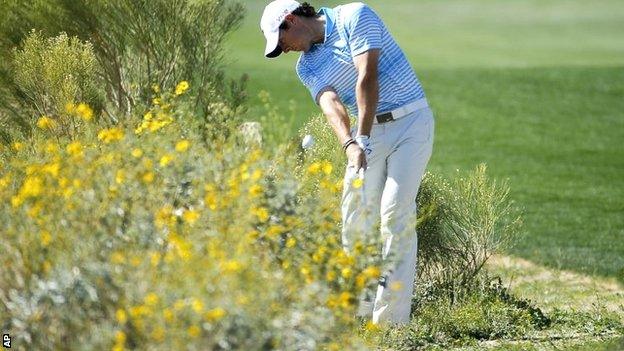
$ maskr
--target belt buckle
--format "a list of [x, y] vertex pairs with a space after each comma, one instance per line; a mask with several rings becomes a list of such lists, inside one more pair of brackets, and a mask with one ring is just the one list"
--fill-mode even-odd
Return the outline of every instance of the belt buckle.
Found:
[[380, 123], [384, 123], [390, 121], [391, 121], [394, 119], [391, 112], [387, 112], [376, 116], [377, 122]]

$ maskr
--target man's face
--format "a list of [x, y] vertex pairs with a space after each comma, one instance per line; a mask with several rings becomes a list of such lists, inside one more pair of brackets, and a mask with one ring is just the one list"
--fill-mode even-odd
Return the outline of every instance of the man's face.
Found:
[[308, 29], [303, 23], [299, 17], [292, 15], [288, 15], [284, 21], [286, 29], [280, 29], [279, 39], [278, 43], [282, 49], [284, 53], [288, 53], [290, 51], [302, 51], [307, 52], [311, 46], [311, 41], [308, 34]]

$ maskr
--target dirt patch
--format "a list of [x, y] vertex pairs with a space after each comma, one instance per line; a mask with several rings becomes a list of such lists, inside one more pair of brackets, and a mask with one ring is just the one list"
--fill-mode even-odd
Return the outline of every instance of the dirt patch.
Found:
[[504, 282], [509, 285], [516, 294], [530, 299], [547, 308], [573, 309], [587, 311], [602, 308], [612, 311], [624, 311], [624, 286], [615, 279], [590, 276], [575, 272], [563, 270], [558, 270], [536, 264], [524, 259], [511, 256], [496, 255], [489, 260], [488, 267], [493, 273], [501, 276]]

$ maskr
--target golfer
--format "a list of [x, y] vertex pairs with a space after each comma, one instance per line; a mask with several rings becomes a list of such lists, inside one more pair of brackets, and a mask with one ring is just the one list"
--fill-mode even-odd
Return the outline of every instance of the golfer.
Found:
[[[411, 303], [417, 263], [416, 206], [415, 200], [421, 180], [432, 151], [434, 120], [421, 85], [405, 56], [377, 14], [364, 3], [352, 3], [317, 11], [307, 3], [301, 4], [293, 0], [276, 0], [266, 6], [261, 21], [261, 28], [266, 39], [265, 57], [273, 58], [290, 51], [302, 52], [296, 66], [298, 76], [325, 115], [348, 158], [345, 174], [342, 201], [342, 245], [349, 252], [360, 235], [370, 235], [379, 218], [383, 243], [381, 256], [384, 261], [384, 274], [380, 279], [374, 301], [363, 295], [360, 301], [358, 315], [372, 318], [373, 323], [408, 324], [411, 311]], [[354, 180], [364, 171], [363, 187], [354, 186]], [[357, 117], [356, 125], [351, 129], [349, 113]]]

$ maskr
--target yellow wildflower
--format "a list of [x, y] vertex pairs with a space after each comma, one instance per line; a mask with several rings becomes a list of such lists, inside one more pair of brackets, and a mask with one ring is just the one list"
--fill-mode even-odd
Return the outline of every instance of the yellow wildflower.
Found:
[[331, 282], [335, 281], [336, 277], [336, 272], [332, 270], [333, 271], [328, 271], [326, 274], [326, 279], [327, 281]]
[[335, 296], [331, 295], [330, 295], [327, 300], [327, 306], [331, 308], [335, 308], [338, 304], [338, 300]]
[[107, 144], [116, 141], [120, 140], [124, 137], [124, 133], [122, 129], [117, 127], [113, 127], [115, 128], [104, 129], [99, 132], [97, 136], [99, 141], [100, 140]]
[[55, 177], [57, 177], [59, 173], [60, 168], [60, 164], [57, 162], [52, 162], [54, 163], [47, 164], [45, 165], [41, 168], [42, 172], [47, 173]]
[[162, 156], [159, 162], [159, 163], [161, 167], [165, 167], [171, 163], [172, 160], [173, 162], [174, 156], [170, 154], [166, 154]]
[[204, 314], [204, 318], [209, 321], [216, 321], [221, 319], [226, 315], [226, 311], [222, 308], [221, 307], [217, 307], [208, 311]]
[[254, 214], [260, 221], [261, 222], [267, 222], [270, 216], [268, 210], [264, 207], [259, 207], [257, 208], [253, 208], [252, 210], [252, 214]]
[[55, 127], [56, 125], [55, 121], [49, 117], [45, 116], [43, 116], [39, 118], [37, 122], [37, 127], [41, 129], [51, 129]]
[[190, 145], [190, 142], [187, 140], [181, 140], [176, 143], [175, 150], [178, 152], [183, 152], [187, 151]]
[[159, 252], [152, 252], [150, 255], [150, 262], [153, 268], [154, 267], [155, 267], [160, 263], [161, 255]]
[[380, 330], [380, 326], [374, 323], [370, 320], [366, 323], [365, 328], [366, 330], [370, 332], [376, 332]]
[[234, 273], [240, 271], [243, 267], [241, 263], [235, 260], [230, 260], [226, 261], [221, 264], [221, 269], [226, 273]]
[[322, 169], [323, 171], [326, 175], [330, 175], [333, 169], [333, 168], [332, 164], [328, 161], [324, 161], [322, 165]]
[[134, 148], [131, 153], [131, 155], [135, 158], [139, 158], [143, 155], [143, 151], [139, 148]]
[[125, 171], [122, 169], [118, 170], [117, 171], [115, 177], [115, 181], [117, 184], [121, 184], [124, 182], [125, 178]]
[[124, 344], [126, 340], [126, 334], [122, 331], [117, 331], [115, 334], [115, 342], [118, 344]]
[[379, 268], [380, 267], [373, 266], [369, 266], [371, 267], [367, 267], [363, 272], [364, 275], [368, 278], [376, 279], [377, 277], [378, 279], [381, 274], [381, 272]]
[[255, 197], [260, 196], [263, 192], [263, 187], [257, 184], [253, 184], [249, 189], [249, 193], [251, 197]]
[[134, 306], [130, 308], [129, 313], [132, 318], [135, 318], [143, 316], [148, 315], [150, 314], [150, 310], [145, 306], [144, 305], [140, 305], [138, 306]]
[[78, 157], [82, 155], [83, 153], [83, 147], [80, 141], [75, 141], [67, 145], [66, 150], [68, 154], [74, 157]]
[[244, 181], [248, 180], [250, 177], [250, 176], [249, 172], [244, 171], [246, 172], [241, 173], [241, 180]]
[[339, 303], [342, 308], [348, 308], [352, 305], [353, 299], [353, 295], [349, 292], [342, 292], [339, 296]]
[[189, 88], [189, 83], [186, 81], [182, 81], [176, 86], [175, 91], [175, 95], [179, 96], [180, 95], [184, 94]]
[[159, 299], [158, 295], [152, 292], [152, 293], [147, 294], [144, 299], [145, 304], [149, 306], [153, 306], [157, 304], [159, 300]]
[[12, 148], [16, 151], [19, 151], [23, 149], [23, 143], [19, 142], [15, 142], [12, 144]]
[[157, 228], [161, 228], [175, 224], [176, 218], [173, 213], [173, 209], [170, 205], [166, 205], [159, 209], [155, 216], [154, 220]]
[[194, 338], [199, 336], [201, 332], [201, 329], [197, 326], [194, 325], [188, 328], [188, 334], [192, 337]]
[[191, 303], [191, 307], [196, 313], [200, 313], [203, 311], [204, 307], [204, 305], [202, 301], [198, 299], [194, 298], [193, 298]]
[[300, 273], [304, 275], [306, 278], [307, 279], [311, 278], [311, 270], [309, 266], [307, 265], [305, 265], [300, 268]]
[[287, 248], [291, 248], [295, 246], [296, 244], [296, 239], [295, 239], [291, 237], [292, 238], [288, 238], [286, 242], [286, 246]]
[[122, 324], [125, 324], [127, 320], [127, 316], [126, 312], [122, 309], [118, 309], [115, 314], [116, 318], [117, 321]]
[[149, 171], [147, 172], [146, 172], [141, 176], [141, 180], [145, 183], [147, 184], [152, 183], [154, 179], [154, 175], [153, 172]]
[[345, 268], [343, 268], [341, 272], [341, 276], [346, 279], [347, 279], [352, 276], [352, 272], [351, 268], [347, 267]]
[[52, 240], [52, 238], [51, 234], [47, 231], [43, 231], [41, 234], [41, 244], [45, 247], [49, 245]]
[[7, 187], [10, 183], [11, 179], [9, 175], [8, 174], [1, 178], [0, 179], [0, 190], [1, 190]]
[[93, 111], [88, 105], [84, 103], [80, 103], [76, 108], [75, 111], [83, 120], [88, 121], [89, 121], [93, 119], [94, 112]]
[[353, 188], [357, 189], [363, 186], [363, 180], [360, 178], [356, 178], [352, 183]]
[[27, 197], [35, 197], [41, 194], [43, 187], [43, 181], [40, 177], [36, 176], [27, 177], [19, 191], [19, 196], [26, 198]]
[[315, 162], [308, 167], [308, 172], [312, 174], [314, 174], [318, 173], [321, 169], [322, 166], [320, 162]]
[[268, 227], [266, 233], [267, 237], [274, 239], [286, 230], [283, 226], [279, 225], [272, 225]]
[[117, 264], [121, 264], [125, 263], [125, 257], [123, 253], [118, 251], [112, 253], [110, 259], [112, 263]]
[[195, 210], [187, 210], [182, 214], [183, 220], [190, 224], [194, 224], [199, 218], [200, 216], [199, 212]]
[[208, 192], [205, 196], [204, 200], [206, 205], [209, 209], [213, 210], [213, 211], [217, 209], [217, 197], [215, 193], [213, 192]]
[[262, 177], [262, 171], [258, 169], [255, 169], [251, 175], [251, 179], [254, 181], [256, 181]]
[[173, 321], [174, 317], [174, 313], [168, 308], [167, 308], [163, 310], [163, 316], [166, 322], [170, 322]]

